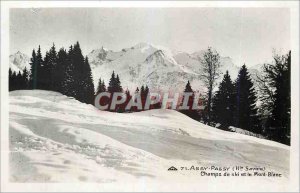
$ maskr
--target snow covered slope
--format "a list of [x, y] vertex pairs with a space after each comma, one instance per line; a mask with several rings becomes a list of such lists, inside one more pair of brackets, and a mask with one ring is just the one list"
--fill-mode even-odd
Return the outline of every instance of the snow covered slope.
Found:
[[31, 69], [30, 68], [30, 63], [29, 65], [30, 60], [28, 56], [27, 55], [22, 53], [18, 51], [17, 53], [16, 51], [16, 53], [9, 56], [9, 62], [10, 60], [9, 66], [12, 70], [14, 72], [18, 73], [19, 71], [23, 71], [26, 66], [27, 70]]
[[[10, 92], [9, 132], [10, 136], [10, 181], [15, 182], [86, 182], [109, 183], [155, 183], [167, 181], [185, 183], [190, 183], [196, 185], [208, 182], [216, 178], [200, 176], [199, 171], [166, 171], [169, 167], [174, 166], [178, 168], [186, 166], [234, 166], [265, 167], [269, 170], [283, 174], [283, 178], [269, 178], [263, 177], [251, 178], [251, 182], [256, 180], [270, 183], [280, 180], [287, 181], [289, 174], [289, 147], [278, 143], [230, 132], [220, 130], [201, 124], [174, 110], [153, 110], [136, 113], [122, 114], [100, 111], [90, 105], [84, 104], [55, 92], [37, 90], [33, 91], [16, 91]], [[247, 177], [230, 179], [242, 183], [247, 182], [245, 186], [250, 185], [248, 180], [244, 181]], [[281, 188], [285, 186], [281, 183]]]

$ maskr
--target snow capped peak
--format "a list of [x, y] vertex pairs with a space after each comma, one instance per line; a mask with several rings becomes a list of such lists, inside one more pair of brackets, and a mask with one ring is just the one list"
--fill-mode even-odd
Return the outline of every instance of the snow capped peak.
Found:
[[14, 57], [17, 58], [27, 58], [29, 57], [25, 54], [19, 51], [16, 52], [16, 53], [9, 55]]
[[106, 52], [108, 51], [108, 49], [103, 47], [102, 45], [101, 50], [101, 51]]
[[29, 63], [30, 61], [29, 57], [25, 54], [19, 51], [17, 51], [17, 52], [9, 56], [10, 66], [10, 67], [14, 73], [15, 72], [23, 71], [25, 67], [28, 69], [29, 69], [30, 65]]
[[149, 43], [143, 42], [141, 42], [132, 47], [137, 48], [142, 48], [151, 46], [151, 44]]
[[[164, 90], [167, 89], [174, 89], [174, 91], [182, 91], [186, 85], [186, 81], [190, 80], [191, 84], [196, 90], [205, 91], [205, 88], [203, 82], [199, 77], [203, 70], [198, 58], [202, 56], [205, 50], [198, 51], [191, 54], [184, 52], [171, 50], [163, 46], [153, 44], [145, 42], [141, 42], [131, 47], [125, 48], [119, 51], [108, 51], [102, 48], [93, 51], [88, 55], [92, 70], [96, 87], [99, 78], [104, 79], [107, 83], [113, 71], [118, 72], [122, 78], [122, 86], [128, 87], [130, 91], [137, 88], [136, 87], [145, 84], [156, 89]], [[220, 56], [221, 70], [220, 82], [223, 77], [222, 75], [228, 70], [232, 79], [236, 79], [239, 69], [232, 61], [231, 57], [224, 57]]]
[[157, 62], [163, 63], [168, 62], [172, 64], [177, 65], [177, 63], [170, 53], [167, 52], [167, 51], [159, 49], [160, 50], [155, 51], [153, 54], [146, 58], [145, 62], [152, 62], [152, 60], [156, 59]]

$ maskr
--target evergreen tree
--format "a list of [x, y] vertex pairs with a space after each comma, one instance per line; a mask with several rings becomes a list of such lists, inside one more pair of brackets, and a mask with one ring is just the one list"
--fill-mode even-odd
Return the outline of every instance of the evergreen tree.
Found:
[[139, 94], [140, 92], [138, 87], [137, 86], [135, 93], [135, 94]]
[[65, 59], [67, 63], [62, 84], [62, 93], [68, 96], [76, 98], [77, 96], [76, 90], [75, 73], [75, 67], [73, 61], [73, 46], [70, 46], [68, 53], [67, 58]]
[[[266, 131], [266, 135], [270, 138], [279, 142], [287, 144], [290, 144], [290, 129], [291, 99], [290, 84], [291, 84], [290, 80], [291, 60], [291, 51], [286, 55], [280, 56], [278, 55], [274, 56], [275, 65], [265, 65], [264, 70], [266, 76], [262, 79], [269, 84], [269, 89], [274, 92], [269, 92], [265, 89], [261, 90], [263, 94], [267, 95], [269, 94], [272, 99], [270, 103], [266, 103], [266, 108], [271, 112], [268, 117], [266, 127], [267, 127]], [[265, 102], [265, 100], [262, 101]]]
[[29, 84], [28, 80], [29, 76], [29, 74], [26, 67], [25, 67], [23, 71], [22, 78], [23, 85], [22, 86], [23, 89], [28, 89]]
[[85, 64], [85, 60], [80, 47], [79, 42], [77, 42], [74, 46], [73, 53], [74, 51], [73, 58], [74, 56], [73, 60], [75, 68], [75, 77], [76, 87], [77, 99], [80, 101], [84, 101], [85, 96], [84, 92], [81, 91], [83, 90], [81, 87], [82, 84], [85, 84], [83, 83], [85, 76], [85, 68], [84, 70]]
[[107, 87], [107, 91], [111, 93], [118, 92], [123, 92], [123, 90], [121, 84], [120, 79], [118, 75], [115, 75], [115, 74], [114, 70], [113, 72], [110, 79], [108, 89]]
[[10, 67], [9, 69], [9, 91], [10, 91], [14, 90], [13, 85], [13, 73]]
[[12, 90], [17, 90], [18, 89], [18, 85], [16, 84], [18, 84], [17, 80], [17, 76], [16, 72], [13, 72], [12, 75], [12, 84], [11, 82], [12, 86]]
[[117, 73], [116, 82], [116, 92], [123, 92], [123, 89], [121, 85], [120, 79], [118, 74]]
[[29, 77], [29, 75], [27, 70], [25, 67], [23, 71], [18, 71], [18, 73], [14, 72], [13, 73], [10, 67], [9, 69], [9, 91], [17, 90], [21, 90], [28, 89]]
[[149, 92], [149, 88], [146, 84], [145, 91], [145, 96], [148, 96]]
[[58, 64], [58, 58], [56, 50], [54, 43], [53, 42], [53, 46], [50, 48], [49, 53], [49, 57], [46, 70], [48, 74], [49, 79], [48, 82], [49, 85], [48, 86], [49, 89], [54, 91], [58, 91], [59, 77], [57, 72]]
[[81, 87], [83, 79], [84, 76], [82, 72], [84, 72], [84, 66], [85, 60], [84, 62], [84, 57], [82, 54], [82, 52], [78, 41], [76, 44], [74, 44], [72, 52], [70, 56], [71, 62], [74, 67], [73, 75], [74, 87], [73, 87], [75, 95], [74, 97], [78, 100], [82, 102], [84, 101], [84, 93], [80, 90], [82, 90]]
[[[62, 47], [57, 54], [54, 43], [48, 52], [47, 50], [43, 61], [41, 52], [40, 45], [36, 54], [34, 50], [33, 51], [31, 60], [30, 77], [30, 84], [33, 89], [41, 89], [57, 91], [68, 96], [73, 97], [78, 100], [85, 103], [93, 103], [94, 95], [94, 87], [92, 75], [90, 65], [87, 57], [84, 58], [78, 41], [75, 45], [70, 47], [68, 53]], [[120, 85], [120, 81], [118, 75], [115, 84]], [[119, 90], [120, 90], [121, 86], [118, 86]], [[11, 77], [14, 75], [12, 73]]]
[[142, 84], [140, 91], [141, 96], [144, 96], [145, 92], [145, 88]]
[[37, 57], [35, 51], [36, 50], [33, 50], [31, 59], [30, 60], [30, 73], [29, 86], [30, 84], [29, 88], [34, 89], [38, 88], [37, 87], [38, 78], [38, 74], [37, 69], [38, 71], [37, 62]]
[[102, 89], [100, 89], [104, 92], [108, 91], [107, 90], [104, 80], [102, 82]]
[[240, 70], [235, 84], [236, 96], [236, 102], [235, 121], [235, 126], [239, 127], [240, 128], [248, 130], [255, 133], [260, 133], [259, 126], [259, 122], [257, 114], [256, 103], [257, 99], [256, 98], [255, 92], [251, 78], [245, 65], [243, 65]]
[[[63, 83], [61, 87], [63, 93], [85, 103], [92, 104], [94, 99], [94, 87], [92, 75], [91, 70], [89, 63], [88, 58], [83, 56], [79, 43], [77, 42], [75, 45], [70, 47], [67, 57], [66, 58], [65, 51], [61, 50], [57, 61], [57, 68], [65, 69], [65, 72], [63, 76]], [[61, 64], [63, 62], [68, 65], [59, 66], [58, 68], [58, 64]], [[53, 55], [54, 57], [54, 50]]]
[[219, 88], [214, 98], [213, 105], [213, 116], [216, 123], [220, 123], [222, 129], [228, 129], [229, 126], [233, 125], [233, 121], [235, 106], [235, 96], [234, 85], [228, 73], [228, 71], [227, 70], [225, 75], [223, 79], [219, 86]]
[[190, 93], [188, 92], [193, 93], [194, 92], [192, 88], [191, 87], [189, 80], [188, 83], [187, 82], [184, 92], [186, 93]]
[[44, 89], [46, 87], [45, 84], [45, 76], [44, 76], [46, 72], [45, 71], [43, 67], [43, 61], [41, 51], [40, 45], [39, 47], [36, 55], [36, 69], [35, 74], [36, 80], [33, 80], [37, 82], [36, 83], [35, 88], [38, 89]]
[[144, 110], [146, 109], [144, 108], [148, 97], [149, 91], [149, 89], [147, 85], [144, 87], [143, 84], [140, 91], [142, 92], [140, 92], [142, 105], [143, 109]]
[[23, 81], [23, 77], [22, 76], [21, 71], [19, 71], [16, 77], [16, 82], [15, 80], [16, 84], [16, 90], [20, 90], [23, 89], [23, 85], [24, 85]]
[[[98, 86], [96, 91], [96, 95], [97, 95], [103, 92], [106, 92], [106, 87], [103, 79], [103, 82], [100, 77], [98, 83], [98, 84]], [[109, 100], [105, 97], [102, 97], [98, 102], [103, 106], [107, 104], [108, 104]]]
[[117, 85], [116, 87], [116, 80], [115, 73], [114, 70], [111, 76], [107, 90], [108, 92], [112, 93], [117, 92], [116, 89]]
[[98, 84], [98, 85], [96, 93], [96, 95], [103, 92], [106, 92], [106, 87], [103, 79], [103, 82], [100, 77], [99, 79]]
[[[189, 80], [186, 85], [184, 90], [184, 94], [186, 94], [186, 96], [184, 95], [181, 102], [180, 106], [182, 106], [183, 105], [185, 100], [187, 100], [187, 103], [188, 109], [180, 110], [180, 112], [192, 118], [193, 119], [197, 120], [199, 118], [198, 116], [198, 112], [197, 110], [192, 108], [193, 107], [194, 99], [194, 92], [191, 86]], [[185, 97], [188, 97], [188, 99], [185, 99]]]
[[39, 71], [38, 69], [39, 77], [39, 89], [48, 90], [50, 90], [50, 86], [51, 82], [50, 77], [50, 65], [51, 65], [49, 61], [50, 56], [48, 51], [46, 51], [46, 53], [41, 65], [40, 67], [39, 65]]
[[86, 103], [91, 104], [94, 102], [94, 86], [91, 69], [89, 63], [87, 56], [84, 61], [84, 65], [82, 69], [82, 75], [81, 73], [82, 81], [80, 86], [81, 90], [81, 91], [83, 95], [82, 97], [83, 97], [81, 101]]
[[61, 48], [57, 54], [57, 65], [55, 69], [54, 75], [55, 75], [56, 84], [56, 88], [54, 88], [54, 90], [62, 93], [63, 94], [65, 94], [64, 91], [63, 87], [64, 81], [66, 77], [65, 78], [67, 67], [69, 66], [69, 62], [68, 55], [65, 49]]
[[[115, 74], [114, 70], [113, 72], [110, 79], [108, 89], [107, 87], [107, 91], [111, 93], [111, 96], [109, 104], [110, 107], [112, 97], [115, 92], [119, 92], [117, 93], [123, 92], [123, 90], [121, 84], [120, 79], [118, 75], [115, 75]], [[122, 109], [123, 107], [124, 106], [120, 105], [118, 106], [117, 106], [115, 110], [113, 110], [114, 112], [116, 110], [117, 111], [119, 112], [124, 110], [126, 108]]]

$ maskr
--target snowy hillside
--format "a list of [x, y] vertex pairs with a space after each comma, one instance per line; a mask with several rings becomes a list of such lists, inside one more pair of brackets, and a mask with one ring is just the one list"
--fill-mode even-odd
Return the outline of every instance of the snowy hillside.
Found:
[[[200, 75], [202, 71], [197, 58], [203, 52], [198, 52], [191, 54], [183, 52], [172, 52], [168, 49], [146, 43], [140, 43], [130, 48], [122, 49], [122, 51], [116, 52], [102, 48], [97, 50], [93, 50], [88, 56], [92, 68], [95, 85], [97, 85], [99, 76], [107, 82], [109, 80], [113, 70], [120, 75], [123, 87], [132, 90], [143, 84], [147, 84], [152, 90], [173, 91], [182, 91], [188, 79], [196, 90], [204, 90], [203, 82], [200, 79]], [[236, 78], [239, 68], [233, 64], [231, 58], [227, 57], [221, 57], [221, 72], [224, 74], [228, 69], [232, 78]], [[221, 75], [218, 81], [221, 81], [223, 76]]]
[[[220, 130], [201, 124], [174, 110], [153, 110], [136, 113], [122, 114], [100, 111], [90, 105], [84, 104], [55, 92], [37, 90], [33, 91], [16, 91], [10, 92], [9, 132], [10, 136], [10, 180], [14, 182], [78, 182], [119, 183], [146, 183], [150, 182], [155, 183], [166, 181], [202, 184], [215, 178], [200, 176], [198, 171], [167, 171], [168, 167], [197, 166], [232, 166], [236, 165], [254, 167], [265, 167], [269, 170], [283, 174], [283, 178], [270, 178], [264, 177], [250, 178], [267, 184], [280, 180], [287, 181], [289, 174], [289, 147], [275, 142], [230, 132]], [[245, 183], [244, 178], [234, 178], [235, 182]], [[280, 183], [282, 188], [289, 188], [284, 183]]]
[[26, 66], [27, 70], [31, 69], [30, 68], [30, 63], [29, 65], [30, 60], [28, 56], [27, 55], [22, 53], [18, 51], [17, 53], [16, 51], [16, 53], [9, 56], [9, 67], [13, 70], [11, 71], [19, 73], [17, 72], [22, 71], [23, 71]]

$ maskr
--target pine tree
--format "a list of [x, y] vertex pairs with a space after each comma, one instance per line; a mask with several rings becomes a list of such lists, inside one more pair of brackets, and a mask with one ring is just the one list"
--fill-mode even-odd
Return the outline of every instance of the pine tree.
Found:
[[236, 102], [235, 121], [235, 126], [239, 127], [240, 128], [248, 130], [255, 133], [260, 133], [259, 126], [259, 122], [257, 114], [256, 103], [257, 99], [256, 98], [255, 92], [251, 78], [245, 65], [243, 65], [240, 70], [235, 84], [236, 96]]
[[290, 74], [291, 72], [291, 51], [285, 56], [278, 56], [278, 55], [274, 57], [275, 62], [275, 66], [269, 67], [269, 77], [270, 75], [272, 80], [271, 84], [275, 90], [273, 95], [274, 101], [270, 108], [272, 113], [269, 117], [267, 135], [272, 139], [285, 144], [290, 144], [290, 126], [291, 104]]
[[72, 79], [73, 77], [72, 83], [73, 81], [72, 89], [73, 97], [82, 102], [85, 102], [85, 94], [82, 88], [81, 87], [83, 84], [84, 79], [86, 74], [85, 71], [85, 62], [84, 57], [82, 54], [81, 48], [80, 47], [79, 42], [76, 42], [73, 47], [69, 56], [70, 58], [71, 64], [73, 69], [72, 70]]
[[82, 79], [81, 86], [80, 86], [82, 90], [83, 95], [82, 102], [89, 103], [87, 104], [92, 104], [94, 101], [94, 86], [91, 69], [89, 63], [87, 56], [84, 61], [84, 65], [82, 69], [83, 69], [82, 74]]
[[110, 79], [108, 89], [107, 87], [107, 91], [111, 93], [118, 92], [123, 92], [123, 90], [121, 84], [120, 79], [118, 75], [118, 73], [116, 76], [114, 70], [113, 72]]
[[[183, 105], [185, 100], [187, 100], [187, 103], [188, 109], [180, 110], [180, 112], [192, 118], [193, 119], [197, 120], [199, 117], [198, 118], [198, 114], [197, 110], [192, 108], [193, 107], [194, 99], [194, 92], [191, 86], [189, 81], [188, 81], [185, 87], [184, 92], [187, 96], [183, 96], [180, 106], [182, 106]], [[188, 99], [185, 99], [185, 97], [188, 97]]]
[[31, 59], [29, 60], [31, 61], [30, 64], [30, 75], [29, 84], [29, 88], [34, 89], [38, 88], [37, 87], [38, 78], [38, 74], [37, 69], [38, 71], [37, 62], [37, 57], [35, 51], [36, 50], [33, 50]]
[[140, 92], [138, 87], [137, 86], [135, 93], [135, 94], [139, 94]]
[[9, 91], [10, 91], [14, 90], [13, 85], [13, 73], [10, 67], [9, 69]]
[[29, 79], [29, 75], [27, 70], [26, 67], [25, 67], [23, 71], [18, 71], [18, 73], [14, 72], [13, 73], [10, 67], [9, 70], [9, 91], [17, 90], [21, 90], [28, 89]]
[[65, 69], [64, 76], [62, 84], [62, 94], [64, 94], [68, 96], [76, 98], [77, 96], [76, 90], [75, 73], [75, 67], [73, 61], [73, 46], [70, 46], [66, 60], [67, 64]]
[[117, 73], [116, 82], [116, 92], [123, 92], [123, 89], [121, 85], [120, 79], [118, 74]]
[[[123, 90], [121, 84], [120, 79], [118, 75], [118, 73], [116, 76], [114, 70], [113, 72], [110, 79], [108, 89], [107, 87], [107, 91], [111, 93], [111, 96], [114, 96], [112, 95], [116, 92], [121, 93], [119, 92], [123, 92]], [[114, 110], [117, 110], [119, 112], [125, 110], [123, 109], [119, 109], [122, 108], [122, 105], [120, 105]], [[111, 101], [112, 97], [111, 97], [111, 98], [109, 104], [111, 104]]]
[[53, 46], [50, 48], [49, 53], [49, 57], [46, 71], [48, 72], [48, 78], [49, 76], [48, 85], [49, 90], [57, 91], [59, 90], [58, 87], [59, 82], [58, 77], [57, 69], [58, 65], [58, 58], [56, 50], [54, 43], [53, 42]]
[[[106, 90], [107, 90], [105, 85], [104, 80], [102, 82], [101, 78], [99, 78], [98, 85], [96, 92], [95, 96], [96, 95], [97, 95], [101, 93], [106, 92]], [[109, 103], [109, 101], [106, 97], [102, 97], [98, 102], [103, 106]]]
[[114, 70], [111, 76], [107, 90], [108, 92], [112, 93], [116, 92], [116, 80], [115, 73]]
[[142, 97], [145, 93], [145, 88], [142, 84], [140, 91]]
[[57, 56], [57, 65], [54, 73], [55, 73], [56, 86], [55, 90], [62, 93], [62, 94], [66, 94], [64, 92], [63, 86], [65, 78], [67, 67], [69, 64], [68, 54], [67, 53], [65, 49], [61, 48], [58, 53]]
[[26, 67], [25, 67], [23, 71], [22, 77], [23, 87], [22, 85], [23, 89], [28, 89], [29, 84], [28, 80], [29, 74]]
[[149, 91], [149, 89], [147, 85], [144, 87], [142, 84], [140, 95], [141, 95], [141, 99], [143, 110], [145, 110], [145, 105], [148, 97]]
[[17, 86], [18, 82], [17, 78], [17, 74], [18, 73], [14, 72], [12, 74], [12, 90], [17, 90], [18, 88], [18, 84]]
[[223, 79], [219, 86], [219, 88], [215, 95], [213, 103], [213, 113], [214, 121], [221, 124], [220, 128], [224, 129], [228, 129], [229, 126], [233, 125], [233, 121], [235, 106], [235, 90], [233, 82], [231, 80], [230, 76], [226, 70], [226, 74], [225, 74]]
[[20, 90], [23, 89], [23, 78], [21, 72], [22, 71], [19, 71], [16, 77], [16, 90]]
[[58, 63], [64, 62], [68, 64], [57, 68], [65, 68], [65, 72], [63, 78], [63, 83], [61, 87], [63, 93], [85, 103], [92, 104], [94, 99], [94, 85], [91, 70], [89, 63], [88, 58], [84, 58], [80, 46], [78, 41], [75, 45], [70, 47], [67, 57], [66, 58], [63, 50], [61, 50], [59, 56]]
[[145, 91], [145, 95], [148, 96], [149, 92], [149, 88], [146, 84]]
[[103, 92], [106, 92], [106, 87], [103, 79], [103, 82], [100, 77], [99, 79], [98, 84], [98, 85], [96, 93], [96, 95]]
[[36, 72], [35, 70], [36, 83], [35, 88], [38, 89], [44, 89], [46, 87], [45, 84], [45, 73], [46, 73], [43, 67], [43, 61], [41, 51], [40, 45], [39, 47], [36, 55]]
[[46, 53], [41, 65], [40, 67], [39, 65], [39, 71], [38, 69], [39, 77], [39, 89], [48, 90], [50, 90], [50, 81], [51, 83], [50, 76], [50, 65], [51, 65], [49, 61], [50, 56], [48, 51], [46, 51]]

